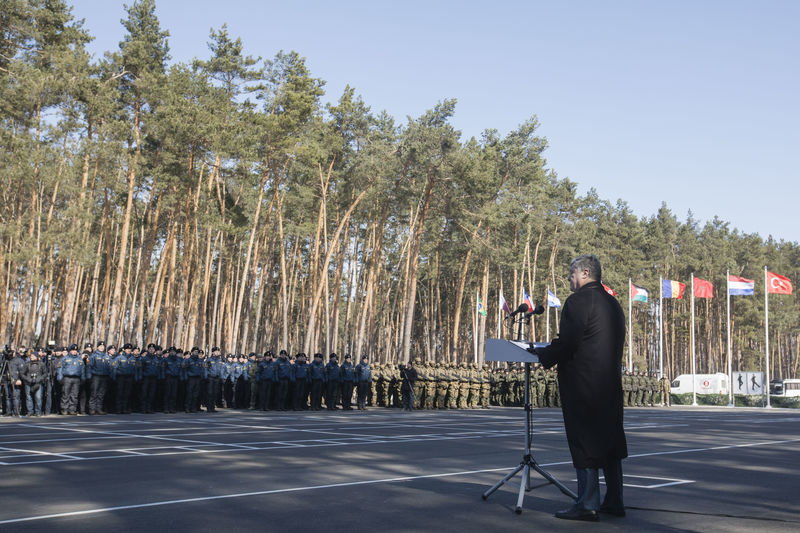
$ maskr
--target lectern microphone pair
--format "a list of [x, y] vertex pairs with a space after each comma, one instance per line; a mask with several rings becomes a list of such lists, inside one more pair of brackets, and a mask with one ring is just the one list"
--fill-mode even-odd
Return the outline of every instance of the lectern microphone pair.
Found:
[[[521, 471], [522, 475], [517, 503], [514, 511], [519, 515], [522, 511], [522, 506], [525, 492], [533, 489], [551, 484], [555, 485], [562, 493], [573, 499], [577, 498], [576, 494], [538, 465], [531, 452], [533, 425], [530, 386], [530, 377], [531, 363], [539, 362], [538, 356], [533, 353], [528, 349], [548, 346], [548, 343], [532, 343], [522, 340], [510, 341], [502, 339], [486, 339], [485, 361], [512, 362], [522, 362], [525, 366], [524, 388], [525, 430], [525, 449], [523, 457], [519, 465], [482, 495], [484, 500]], [[531, 486], [530, 473], [533, 469], [547, 481], [537, 486]]]

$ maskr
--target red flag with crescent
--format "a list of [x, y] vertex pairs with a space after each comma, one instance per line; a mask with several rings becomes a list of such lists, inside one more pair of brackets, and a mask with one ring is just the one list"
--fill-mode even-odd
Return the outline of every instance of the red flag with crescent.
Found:
[[793, 287], [789, 278], [771, 272], [767, 272], [767, 287], [768, 293], [783, 294], [792, 294]]

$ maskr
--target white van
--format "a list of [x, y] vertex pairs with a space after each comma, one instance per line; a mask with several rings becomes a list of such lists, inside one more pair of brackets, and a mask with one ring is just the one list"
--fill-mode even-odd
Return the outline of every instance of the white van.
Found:
[[[715, 373], [713, 374], [694, 374], [695, 387], [694, 391], [698, 394], [729, 394], [729, 383], [728, 376], [723, 373]], [[676, 394], [693, 393], [692, 378], [692, 374], [683, 374], [676, 377], [671, 383], [671, 393]]]

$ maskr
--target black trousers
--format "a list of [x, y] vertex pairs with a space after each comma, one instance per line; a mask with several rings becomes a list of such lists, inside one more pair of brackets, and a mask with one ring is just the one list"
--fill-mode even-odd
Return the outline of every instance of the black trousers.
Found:
[[287, 396], [288, 394], [289, 380], [286, 378], [279, 380], [277, 384], [278, 386], [277, 390], [276, 409], [281, 410], [286, 410], [287, 406]]
[[131, 408], [130, 403], [130, 399], [133, 382], [133, 375], [121, 375], [116, 377], [116, 409], [117, 413], [130, 413]]
[[140, 391], [140, 410], [144, 413], [150, 413], [154, 412], [156, 393], [156, 380], [155, 376], [143, 376]]
[[331, 410], [336, 409], [336, 404], [338, 403], [339, 383], [340, 382], [331, 380], [332, 381], [328, 381], [327, 388], [326, 397], [325, 399], [327, 408]]
[[367, 397], [370, 391], [370, 387], [371, 383], [366, 381], [358, 382], [357, 389], [357, 405], [359, 409], [363, 409], [366, 407]]
[[259, 392], [258, 409], [263, 410], [267, 410], [270, 408], [272, 391], [273, 387], [273, 381], [264, 379], [259, 382]]
[[208, 411], [212, 412], [216, 410], [217, 396], [219, 389], [219, 384], [220, 378], [215, 376], [209, 376], [207, 380], [206, 407]]
[[353, 408], [351, 406], [353, 393], [354, 386], [354, 382], [350, 381], [343, 381], [341, 385], [342, 392], [342, 396], [341, 400], [343, 408], [349, 410]]
[[179, 378], [176, 376], [169, 376], [165, 378], [164, 409], [166, 413], [175, 413], [177, 410], [178, 386]]
[[294, 410], [304, 410], [308, 408], [307, 400], [308, 394], [308, 383], [306, 379], [305, 379], [295, 381], [294, 395], [294, 399], [293, 406]]
[[311, 409], [317, 410], [321, 409], [322, 400], [323, 380], [321, 379], [315, 379], [311, 381], [310, 391], [311, 397]]
[[187, 377], [186, 386], [186, 390], [184, 406], [184, 410], [187, 412], [197, 412], [199, 404], [200, 386], [201, 378], [198, 376]]
[[76, 413], [78, 408], [78, 398], [81, 382], [80, 377], [64, 376], [62, 380], [62, 390], [61, 409], [64, 414], [72, 413]]
[[109, 377], [106, 375], [93, 375], [91, 379], [91, 392], [89, 402], [89, 414], [95, 414], [104, 411], [104, 401], [108, 387], [108, 383]]

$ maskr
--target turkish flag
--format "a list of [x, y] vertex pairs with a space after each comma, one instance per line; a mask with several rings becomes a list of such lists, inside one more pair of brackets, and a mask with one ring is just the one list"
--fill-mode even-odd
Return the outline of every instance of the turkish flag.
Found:
[[713, 285], [711, 282], [695, 277], [694, 280], [694, 296], [697, 298], [713, 298]]
[[767, 272], [767, 287], [768, 293], [783, 294], [792, 294], [792, 284], [789, 278], [771, 272]]

